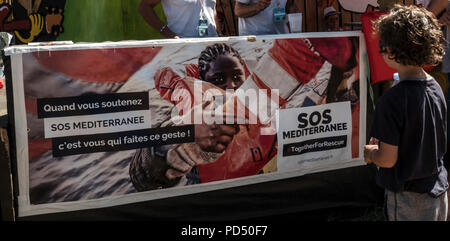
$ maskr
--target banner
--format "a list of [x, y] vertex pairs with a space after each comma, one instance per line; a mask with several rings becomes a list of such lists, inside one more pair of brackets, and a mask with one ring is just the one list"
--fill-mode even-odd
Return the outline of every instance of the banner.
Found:
[[363, 148], [366, 130], [366, 83], [367, 77], [363, 55], [365, 51], [363, 35], [359, 32], [313, 33], [270, 36], [223, 38], [163, 40], [46, 46], [19, 46], [8, 48], [5, 53], [11, 57], [19, 193], [19, 216], [25, 216], [114, 206], [283, 179], [312, 173], [363, 165]]
[[369, 63], [370, 67], [370, 75], [371, 83], [374, 84], [384, 81], [393, 80], [393, 76], [397, 71], [397, 70], [387, 65], [383, 58], [382, 54], [380, 54], [380, 49], [379, 45], [380, 37], [376, 35], [373, 26], [373, 22], [388, 12], [373, 11], [369, 11], [361, 15], [361, 21], [366, 43]]

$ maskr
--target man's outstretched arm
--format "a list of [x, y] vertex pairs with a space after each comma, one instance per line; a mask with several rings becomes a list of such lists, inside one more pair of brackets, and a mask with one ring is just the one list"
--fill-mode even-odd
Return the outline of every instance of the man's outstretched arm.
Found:
[[445, 10], [449, 2], [448, 0], [431, 0], [427, 8], [428, 11], [430, 11], [437, 17]]

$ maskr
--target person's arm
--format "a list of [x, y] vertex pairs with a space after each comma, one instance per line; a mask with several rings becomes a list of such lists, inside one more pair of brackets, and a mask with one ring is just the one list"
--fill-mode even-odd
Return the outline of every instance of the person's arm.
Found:
[[161, 2], [161, 0], [141, 0], [141, 1], [138, 8], [139, 13], [150, 26], [160, 32], [164, 37], [169, 38], [179, 38], [175, 33], [171, 31], [165, 23], [160, 20], [156, 13], [154, 9], [155, 6]]
[[440, 23], [444, 25], [450, 25], [450, 12], [445, 10], [447, 8], [449, 1], [447, 0], [432, 0], [428, 6], [427, 9], [428, 10], [431, 12], [438, 18], [439, 22]]
[[431, 12], [437, 17], [445, 10], [448, 4], [448, 0], [432, 0], [427, 7], [427, 10]]
[[[210, 161], [210, 157], [216, 159], [214, 153], [218, 155], [223, 152], [232, 141], [234, 136], [239, 130], [237, 126], [233, 125], [205, 124], [195, 124], [195, 142], [154, 147], [138, 149], [131, 161], [129, 170], [130, 178], [135, 188], [138, 192], [184, 185], [191, 180], [188, 179], [199, 174], [192, 173], [190, 171], [199, 164]], [[160, 127], [166, 127], [174, 125], [171, 119], [163, 123]], [[197, 106], [190, 110], [198, 114], [197, 108], [203, 108], [203, 106]], [[191, 173], [190, 177], [186, 175]], [[204, 154], [206, 152], [211, 154]]]
[[380, 141], [380, 145], [365, 145], [364, 150], [364, 158], [366, 163], [374, 163], [376, 166], [384, 168], [391, 168], [396, 164], [398, 156], [398, 146], [391, 145]]
[[244, 18], [251, 17], [256, 15], [260, 12], [262, 11], [270, 5], [271, 1], [272, 0], [258, 0], [258, 2], [254, 4], [245, 4], [238, 1], [235, 2], [234, 12], [237, 17]]
[[[223, 17], [224, 19], [223, 13], [219, 13], [217, 10], [217, 5], [216, 8], [214, 11], [214, 16], [216, 27], [217, 34], [220, 36], [223, 36], [224, 34], [224, 23]], [[217, 1], [216, 6], [218, 3]]]
[[176, 186], [180, 182], [180, 178], [170, 179], [166, 176], [166, 173], [169, 168], [166, 157], [171, 145], [166, 146], [152, 147], [138, 149], [130, 162], [129, 169], [129, 173], [131, 181], [135, 189], [139, 192], [152, 190], [171, 187]]

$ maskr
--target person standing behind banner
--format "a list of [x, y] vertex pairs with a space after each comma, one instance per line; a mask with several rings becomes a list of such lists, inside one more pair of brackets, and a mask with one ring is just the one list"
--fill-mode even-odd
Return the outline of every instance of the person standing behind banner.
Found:
[[[445, 50], [446, 52], [443, 58], [441, 72], [447, 74], [447, 106], [450, 106], [450, 42], [449, 44], [450, 38], [450, 30], [448, 26], [450, 25], [450, 7], [449, 0], [428, 0], [428, 4], [425, 0], [424, 6], [435, 15], [438, 19], [439, 23], [445, 26], [446, 36]], [[450, 153], [446, 153], [444, 160], [446, 168], [450, 168]], [[447, 138], [450, 134], [450, 130], [448, 127], [447, 132]], [[446, 118], [449, 119], [449, 112]], [[446, 85], [442, 85], [443, 88]]]
[[287, 25], [287, 17], [286, 4], [287, 0], [236, 0], [234, 12], [239, 19], [239, 36], [252, 35], [284, 34], [289, 32]]
[[[450, 41], [450, 29], [447, 28], [450, 24], [450, 9], [449, 0], [432, 0], [427, 4], [425, 3], [427, 10], [428, 10], [434, 14], [438, 19], [439, 23], [443, 25], [445, 28], [447, 42], [445, 45], [446, 54], [444, 55], [442, 63], [442, 71], [443, 73], [447, 73], [447, 75], [450, 75], [450, 45], [448, 41]], [[449, 94], [448, 92], [447, 95]]]
[[379, 44], [381, 53], [385, 62], [391, 67], [397, 69], [400, 78], [400, 82], [385, 92], [377, 102], [370, 133], [371, 139], [370, 143], [364, 147], [364, 158], [367, 163], [373, 163], [378, 167], [376, 180], [377, 184], [385, 189], [385, 204], [387, 219], [393, 221], [445, 221], [447, 217], [448, 204], [447, 191], [448, 187], [447, 172], [442, 159], [447, 151], [447, 139], [446, 135], [447, 121], [447, 108], [443, 92], [436, 80], [425, 72], [422, 66], [435, 65], [441, 61], [444, 50], [443, 46], [444, 38], [437, 20], [430, 11], [414, 6], [407, 6], [395, 5], [389, 14], [381, 16], [374, 24], [374, 28], [380, 39]]
[[330, 6], [324, 9], [324, 18], [326, 27], [326, 31], [340, 31], [344, 30], [340, 27], [340, 12], [337, 12], [335, 8], [331, 6]]
[[[216, 10], [216, 0], [141, 0], [139, 7], [139, 12], [150, 26], [159, 31], [165, 38], [206, 37], [217, 37], [216, 22], [217, 15]], [[168, 24], [166, 25], [157, 15], [154, 9], [154, 7], [161, 2], [163, 7]]]

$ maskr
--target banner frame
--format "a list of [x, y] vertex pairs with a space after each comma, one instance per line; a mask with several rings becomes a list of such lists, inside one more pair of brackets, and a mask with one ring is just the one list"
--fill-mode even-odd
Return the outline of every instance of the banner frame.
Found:
[[[92, 209], [108, 207], [172, 197], [230, 188], [258, 183], [273, 181], [300, 176], [313, 173], [365, 165], [362, 157], [364, 144], [366, 140], [367, 84], [366, 54], [364, 36], [361, 31], [348, 31], [346, 32], [332, 32], [304, 33], [281, 35], [271, 35], [199, 39], [179, 39], [139, 41], [130, 41], [95, 43], [84, 43], [64, 45], [54, 45], [43, 43], [37, 46], [15, 46], [5, 49], [5, 55], [11, 57], [11, 63], [13, 90], [13, 104], [15, 121], [14, 126], [16, 145], [16, 160], [17, 169], [18, 191], [18, 217]], [[233, 41], [262, 41], [274, 39], [336, 37], [359, 37], [360, 94], [359, 143], [359, 157], [339, 163], [338, 168], [333, 165], [306, 170], [296, 170], [285, 172], [250, 176], [189, 186], [177, 187], [159, 190], [128, 194], [91, 200], [47, 204], [31, 205], [29, 197], [29, 169], [27, 128], [16, 128], [27, 124], [26, 118], [23, 73], [22, 54], [45, 51], [81, 50], [94, 49], [105, 49], [160, 46], [167, 46], [188, 43], [222, 42]]]

